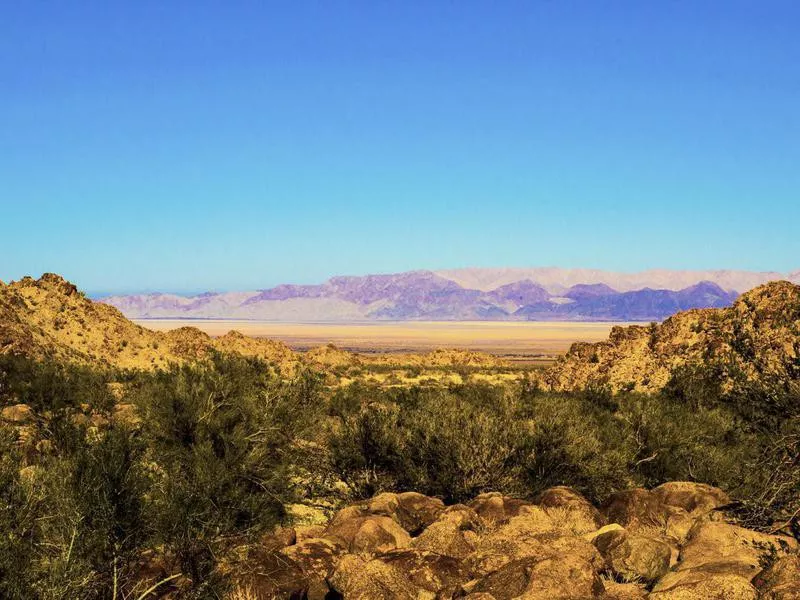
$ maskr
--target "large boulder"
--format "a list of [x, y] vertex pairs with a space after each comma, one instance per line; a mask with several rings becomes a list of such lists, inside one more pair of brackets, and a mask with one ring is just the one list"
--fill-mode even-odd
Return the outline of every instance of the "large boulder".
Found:
[[647, 600], [756, 600], [758, 593], [755, 588], [750, 582], [752, 575], [746, 565], [738, 562], [722, 562], [709, 563], [693, 568], [668, 573], [657, 582]]
[[448, 508], [416, 538], [411, 542], [411, 546], [418, 550], [431, 552], [461, 560], [473, 552], [485, 527], [483, 522], [474, 510], [464, 505], [455, 505]]
[[667, 482], [653, 489], [652, 494], [660, 500], [663, 504], [684, 509], [692, 516], [699, 516], [710, 512], [715, 509], [730, 503], [730, 498], [725, 492], [718, 488], [705, 484], [693, 482]]
[[325, 532], [324, 537], [338, 544], [351, 553], [365, 554], [383, 552], [398, 548], [407, 547], [411, 540], [410, 535], [393, 518], [378, 515], [360, 516], [355, 516], [349, 512], [342, 514], [349, 509], [343, 509], [332, 521]]
[[594, 537], [593, 542], [615, 575], [626, 581], [641, 581], [648, 584], [652, 584], [664, 575], [670, 567], [671, 555], [671, 547], [664, 542], [653, 538], [629, 534], [624, 528], [613, 528]]
[[763, 600], [800, 600], [800, 555], [795, 554], [780, 558], [756, 577], [753, 582]]
[[605, 518], [586, 498], [571, 488], [564, 486], [557, 486], [546, 490], [539, 495], [536, 502], [556, 523], [559, 529], [571, 532], [577, 535], [582, 535], [596, 530], [606, 524]]
[[412, 549], [393, 550], [375, 557], [376, 559], [405, 574], [409, 581], [420, 590], [437, 594], [442, 597], [451, 598], [458, 590], [466, 578], [461, 562], [453, 558], [429, 552]]
[[790, 538], [766, 534], [746, 529], [729, 523], [710, 521], [699, 521], [691, 530], [687, 541], [681, 550], [678, 570], [690, 569], [708, 563], [724, 561], [741, 563], [752, 572], [751, 577], [760, 570], [763, 558], [771, 554], [781, 555], [796, 549], [796, 542]]
[[468, 569], [474, 577], [484, 576], [515, 560], [526, 558], [541, 560], [556, 558], [566, 555], [578, 558], [586, 562], [596, 574], [607, 567], [605, 561], [596, 548], [588, 541], [580, 537], [563, 534], [557, 531], [539, 531], [527, 529], [521, 515], [505, 525], [483, 536], [479, 541], [474, 552], [465, 561]]
[[496, 492], [490, 492], [481, 494], [467, 504], [489, 525], [494, 526], [507, 522], [509, 519], [518, 515], [522, 507], [528, 506], [532, 503], [523, 500], [509, 497]]
[[444, 503], [439, 499], [430, 497], [414, 492], [406, 492], [397, 495], [399, 509], [396, 514], [397, 521], [413, 536], [417, 535], [436, 520], [445, 509]]
[[614, 493], [608, 499], [601, 507], [601, 511], [609, 523], [616, 523], [621, 525], [630, 532], [660, 539], [676, 546], [682, 543], [685, 539], [694, 523], [694, 519], [684, 508], [668, 505], [662, 501], [660, 496], [648, 490], [638, 488]]
[[418, 600], [418, 591], [401, 571], [377, 560], [373, 560], [355, 555], [347, 555], [342, 558], [328, 581], [330, 588], [347, 600]]
[[522, 558], [511, 562], [496, 571], [485, 576], [469, 587], [471, 593], [489, 593], [497, 600], [586, 600], [603, 597], [604, 589], [602, 581], [588, 563], [568, 554], [555, 559]]
[[363, 504], [356, 506], [362, 515], [378, 515], [387, 516], [393, 519], [411, 534], [416, 535], [433, 522], [445, 508], [443, 502], [437, 498], [433, 498], [414, 492], [407, 492], [402, 494], [388, 493], [382, 493]]

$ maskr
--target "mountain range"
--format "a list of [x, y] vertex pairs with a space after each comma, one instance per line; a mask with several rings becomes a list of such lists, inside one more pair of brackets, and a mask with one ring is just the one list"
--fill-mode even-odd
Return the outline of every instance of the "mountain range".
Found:
[[786, 280], [800, 283], [800, 270], [792, 273], [733, 271], [681, 271], [655, 270], [627, 273], [582, 269], [533, 268], [509, 268], [505, 269], [464, 269], [445, 271], [413, 271], [395, 274], [333, 277], [321, 284], [301, 285], [283, 284], [265, 290], [206, 293], [190, 296], [162, 293], [108, 296], [99, 300], [120, 309], [128, 318], [241, 319], [286, 321], [440, 320], [629, 321], [660, 321], [680, 311], [696, 308], [716, 308], [728, 306], [743, 292], [769, 281]]

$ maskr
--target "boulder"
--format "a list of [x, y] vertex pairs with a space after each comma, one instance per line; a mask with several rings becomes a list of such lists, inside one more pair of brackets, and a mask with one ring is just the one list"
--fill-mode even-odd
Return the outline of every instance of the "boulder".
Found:
[[600, 552], [615, 575], [626, 581], [640, 581], [648, 584], [652, 584], [664, 575], [669, 569], [671, 560], [671, 549], [669, 545], [662, 541], [652, 538], [630, 534], [622, 528], [610, 530], [596, 536], [593, 540], [594, 545]]
[[348, 507], [338, 512], [333, 521], [349, 519], [358, 516], [362, 517], [372, 515], [389, 517], [394, 520], [408, 532], [416, 535], [433, 522], [446, 507], [440, 499], [430, 497], [414, 492], [407, 492], [398, 494], [389, 492], [380, 494], [365, 502]]
[[412, 549], [401, 549], [392, 551], [376, 556], [376, 559], [405, 574], [411, 583], [421, 590], [450, 598], [457, 592], [466, 577], [460, 561], [453, 558], [429, 552]]
[[781, 557], [756, 577], [753, 582], [763, 600], [800, 600], [800, 554]]
[[414, 492], [406, 492], [397, 495], [399, 509], [396, 515], [399, 522], [412, 536], [417, 535], [436, 520], [445, 509], [444, 503], [439, 499], [430, 497]]
[[279, 555], [285, 557], [288, 563], [299, 567], [305, 585], [304, 590], [307, 600], [324, 600], [328, 590], [326, 579], [331, 573], [343, 553], [343, 548], [327, 539], [313, 538], [304, 540], [280, 550]]
[[416, 538], [411, 542], [411, 546], [418, 550], [431, 552], [459, 559], [463, 559], [474, 551], [479, 538], [479, 534], [484, 530], [484, 523], [472, 509], [464, 505], [454, 505], [443, 511], [436, 521], [431, 524]]
[[580, 537], [564, 535], [556, 531], [531, 531], [516, 525], [521, 516], [513, 519], [507, 524], [485, 535], [479, 540], [475, 550], [465, 561], [470, 573], [475, 577], [483, 576], [492, 572], [515, 560], [526, 558], [534, 558], [540, 560], [555, 558], [567, 554], [581, 559], [591, 566], [594, 572], [598, 573], [606, 567], [605, 561], [595, 547], [588, 541]]
[[421, 600], [425, 598], [433, 600], [434, 595], [430, 593], [425, 593], [411, 582], [407, 576], [399, 569], [379, 560], [369, 559], [355, 555], [347, 555], [342, 558], [328, 581], [330, 588], [347, 600]]
[[678, 570], [690, 569], [704, 564], [723, 561], [732, 562], [740, 562], [752, 571], [751, 577], [756, 574], [761, 567], [761, 562], [765, 555], [772, 553], [783, 554], [796, 548], [796, 542], [790, 538], [766, 534], [749, 530], [726, 522], [700, 521], [691, 530], [687, 541], [681, 550]]
[[410, 534], [390, 517], [380, 515], [358, 516], [353, 516], [354, 512], [345, 509], [340, 511], [325, 531], [324, 537], [338, 544], [349, 552], [364, 554], [383, 552], [394, 549], [408, 546], [411, 540]]
[[725, 492], [718, 488], [705, 484], [693, 482], [667, 482], [653, 489], [652, 492], [663, 504], [684, 509], [692, 516], [699, 516], [707, 513], [719, 507], [730, 503], [730, 498]]
[[537, 497], [536, 504], [543, 508], [560, 529], [571, 532], [577, 535], [582, 535], [596, 530], [606, 524], [605, 518], [586, 498], [571, 488], [564, 486], [557, 486], [546, 490]]
[[746, 565], [738, 562], [730, 562], [723, 561], [715, 563], [709, 563], [693, 568], [667, 573], [654, 587], [647, 600], [756, 600], [758, 594], [755, 588], [750, 582], [752, 575]]
[[522, 500], [509, 497], [496, 492], [490, 492], [481, 494], [467, 504], [490, 526], [494, 526], [508, 521], [509, 519], [518, 515], [520, 510], [524, 506], [529, 506], [531, 503]]
[[663, 503], [659, 495], [644, 489], [632, 489], [612, 494], [602, 507], [601, 511], [609, 523], [618, 523], [631, 533], [639, 534], [663, 540], [671, 544], [678, 545], [685, 539], [694, 523], [694, 520], [685, 509], [677, 506], [671, 506]]
[[497, 600], [585, 600], [603, 597], [604, 587], [601, 580], [588, 563], [577, 557], [565, 555], [555, 559], [522, 558], [511, 562], [480, 579], [471, 589], [471, 593], [489, 593]]

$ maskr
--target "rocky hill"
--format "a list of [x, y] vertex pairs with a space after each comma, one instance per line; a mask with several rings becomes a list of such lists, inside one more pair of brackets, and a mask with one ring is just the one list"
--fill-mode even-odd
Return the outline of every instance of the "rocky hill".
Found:
[[212, 337], [194, 327], [184, 327], [166, 332], [157, 332], [133, 323], [114, 306], [90, 300], [71, 283], [57, 275], [47, 273], [37, 280], [28, 277], [9, 284], [0, 283], [0, 354], [14, 353], [36, 358], [45, 357], [79, 363], [124, 368], [153, 369], [202, 358], [214, 350], [256, 357], [279, 366], [285, 373], [292, 373], [302, 362], [324, 371], [336, 368], [361, 366], [365, 364], [412, 366], [431, 368], [466, 366], [497, 367], [505, 364], [502, 360], [488, 354], [458, 350], [441, 350], [411, 355], [380, 355], [362, 356], [328, 345], [302, 353], [295, 352], [283, 343], [263, 338], [248, 337], [234, 330], [220, 337]]
[[710, 600], [794, 599], [800, 595], [800, 560], [796, 539], [785, 535], [758, 533], [726, 521], [719, 509], [730, 501], [721, 489], [698, 483], [670, 482], [651, 490], [633, 489], [613, 494], [598, 508], [567, 486], [547, 489], [533, 503], [492, 493], [482, 494], [470, 502], [446, 507], [440, 500], [417, 493], [385, 493], [337, 512], [327, 524], [278, 530], [244, 558], [250, 571], [239, 578], [237, 598], [343, 598], [347, 600], [405, 600], [465, 598], [472, 600]]
[[234, 332], [215, 339], [195, 328], [187, 327], [164, 333], [152, 331], [132, 323], [117, 309], [109, 305], [91, 301], [72, 284], [57, 275], [47, 273], [37, 280], [27, 278], [8, 284], [0, 284], [0, 354], [13, 353], [38, 358], [46, 357], [74, 362], [128, 368], [158, 368], [200, 358], [212, 349], [235, 352], [248, 356], [255, 356], [290, 369], [298, 362], [297, 355], [282, 343], [270, 340], [250, 338]]
[[717, 369], [722, 386], [731, 385], [734, 380], [791, 382], [800, 379], [800, 286], [785, 281], [768, 283], [742, 295], [728, 308], [684, 311], [672, 316], [659, 325], [614, 327], [608, 340], [600, 343], [577, 343], [544, 374], [546, 385], [555, 390], [571, 390], [604, 384], [615, 390], [628, 389], [651, 391], [662, 389], [680, 368], [702, 365], [706, 370]]
[[[495, 278], [468, 277], [462, 272], [437, 273], [426, 271], [356, 277], [334, 277], [319, 285], [280, 285], [265, 291], [208, 293], [187, 297], [161, 293], [106, 297], [102, 301], [117, 307], [130, 318], [229, 318], [289, 321], [436, 320], [638, 321], [661, 320], [681, 310], [728, 306], [742, 292], [754, 285], [780, 276], [777, 272], [734, 276], [732, 272], [676, 273], [673, 278], [664, 273], [624, 277], [598, 271], [545, 270], [503, 271]], [[621, 286], [616, 288], [606, 282]]]

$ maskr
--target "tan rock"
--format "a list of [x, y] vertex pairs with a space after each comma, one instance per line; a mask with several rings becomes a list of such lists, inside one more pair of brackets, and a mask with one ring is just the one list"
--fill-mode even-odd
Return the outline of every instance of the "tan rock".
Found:
[[653, 588], [647, 600], [756, 600], [758, 594], [755, 588], [750, 582], [752, 574], [746, 572], [748, 567], [738, 562], [723, 562], [707, 563], [698, 567], [675, 572], [671, 572], [664, 576]]
[[671, 549], [669, 545], [662, 541], [644, 536], [632, 535], [623, 529], [615, 529], [603, 533], [594, 538], [593, 542], [607, 562], [613, 573], [624, 580], [633, 581], [640, 581], [648, 584], [652, 584], [664, 575], [670, 567]]
[[337, 519], [331, 522], [325, 532], [324, 537], [333, 541], [353, 553], [378, 553], [408, 546], [411, 540], [410, 536], [396, 521], [389, 517], [376, 515], [361, 517], [353, 517], [345, 519]]
[[657, 538], [678, 545], [685, 539], [695, 521], [684, 508], [664, 504], [659, 496], [650, 491], [640, 488], [618, 492], [611, 495], [600, 509], [609, 522], [621, 524], [628, 532]]
[[418, 550], [422, 550], [460, 559], [464, 558], [473, 552], [479, 539], [479, 535], [484, 529], [484, 523], [472, 509], [464, 505], [455, 505], [448, 508], [416, 538], [411, 542], [411, 546]]
[[739, 562], [753, 570], [751, 577], [760, 569], [762, 557], [772, 551], [783, 554], [797, 546], [785, 536], [775, 536], [753, 531], [725, 522], [701, 521], [691, 530], [687, 541], [681, 550], [678, 570], [690, 569], [704, 564], [722, 561]]
[[413, 585], [406, 575], [399, 570], [379, 560], [371, 560], [354, 555], [346, 555], [341, 559], [334, 572], [329, 579], [329, 586], [348, 600], [433, 600], [435, 596], [432, 592], [426, 592]]
[[546, 559], [526, 558], [513, 561], [480, 579], [472, 590], [473, 593], [482, 592], [491, 594], [497, 600], [585, 600], [604, 597], [604, 585], [590, 565], [576, 557], [565, 555], [555, 559]]
[[663, 504], [682, 508], [693, 516], [705, 514], [719, 507], [730, 503], [730, 498], [725, 492], [718, 488], [705, 484], [693, 482], [667, 482], [653, 489], [652, 492]]
[[517, 516], [523, 506], [529, 506], [532, 504], [523, 500], [508, 497], [496, 492], [490, 492], [481, 494], [467, 504], [489, 525], [492, 526], [506, 522], [511, 518]]

